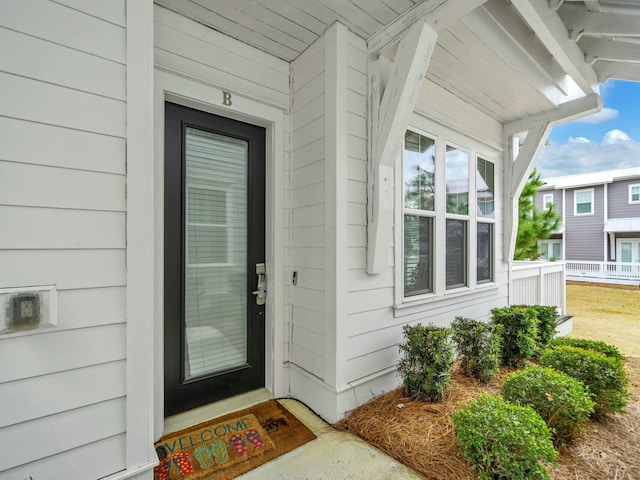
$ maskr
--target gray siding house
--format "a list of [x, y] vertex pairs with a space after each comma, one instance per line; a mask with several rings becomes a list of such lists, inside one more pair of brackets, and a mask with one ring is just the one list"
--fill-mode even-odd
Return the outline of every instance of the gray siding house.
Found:
[[640, 263], [640, 167], [631, 168], [584, 174], [550, 178], [544, 179], [545, 185], [539, 189], [535, 201], [538, 209], [547, 209], [552, 202], [562, 219], [562, 226], [548, 239], [540, 242], [541, 258], [585, 262]]

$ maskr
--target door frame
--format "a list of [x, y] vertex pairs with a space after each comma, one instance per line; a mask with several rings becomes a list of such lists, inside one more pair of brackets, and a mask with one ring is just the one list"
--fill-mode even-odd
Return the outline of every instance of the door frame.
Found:
[[206, 112], [266, 128], [265, 221], [266, 228], [265, 249], [265, 261], [267, 270], [268, 292], [265, 308], [265, 386], [275, 397], [287, 395], [289, 388], [284, 366], [284, 323], [286, 315], [284, 308], [284, 207], [284, 154], [285, 111], [281, 108], [264, 103], [231, 90], [227, 90], [210, 83], [184, 77], [156, 68], [154, 74], [154, 187], [155, 192], [154, 213], [154, 365], [154, 434], [157, 439], [164, 431], [164, 360], [163, 333], [164, 311], [163, 297], [164, 247], [164, 136], [165, 100]]

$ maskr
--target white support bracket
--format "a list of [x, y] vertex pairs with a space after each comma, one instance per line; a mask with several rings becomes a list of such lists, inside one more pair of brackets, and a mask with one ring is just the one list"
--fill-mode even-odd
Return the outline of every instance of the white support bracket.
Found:
[[[517, 232], [518, 203], [519, 197], [533, 168], [539, 153], [543, 147], [553, 126], [562, 123], [592, 114], [601, 110], [603, 102], [600, 96], [596, 94], [592, 94], [585, 97], [562, 104], [556, 109], [533, 115], [523, 119], [514, 121], [504, 126], [504, 205], [504, 258], [509, 262], [513, 257]], [[514, 143], [516, 136], [527, 132], [526, 140], [518, 150]]]
[[405, 36], [399, 41], [392, 65], [378, 54], [369, 56], [369, 122], [368, 225], [367, 272], [371, 274], [381, 273], [387, 265], [387, 255], [391, 243], [393, 222], [394, 188], [394, 170], [397, 157], [401, 150], [405, 131], [416, 103], [421, 86], [437, 40], [437, 32], [423, 21], [413, 25]]

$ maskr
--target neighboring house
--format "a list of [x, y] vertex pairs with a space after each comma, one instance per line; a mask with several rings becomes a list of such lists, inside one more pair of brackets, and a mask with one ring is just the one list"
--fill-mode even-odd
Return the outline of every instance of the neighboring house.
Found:
[[561, 217], [562, 227], [549, 238], [540, 242], [541, 258], [546, 259], [552, 258], [577, 262], [597, 262], [640, 263], [640, 167], [557, 177], [544, 179], [545, 185], [540, 188], [535, 200], [538, 209], [548, 209], [552, 203]]
[[[636, 59], [640, 56], [638, 9], [632, 1], [461, 0], [429, 1], [237, 0], [6, 0], [0, 3], [0, 331], [0, 478], [12, 480], [62, 478], [66, 480], [151, 478], [156, 456], [152, 446], [166, 428], [164, 417], [262, 387], [276, 397], [295, 396], [331, 422], [375, 395], [399, 385], [395, 370], [404, 323], [448, 324], [458, 315], [487, 319], [491, 309], [517, 301], [512, 265], [518, 197], [552, 125], [599, 111], [598, 84], [610, 77], [640, 80]], [[558, 294], [564, 282], [561, 268], [549, 290]]]

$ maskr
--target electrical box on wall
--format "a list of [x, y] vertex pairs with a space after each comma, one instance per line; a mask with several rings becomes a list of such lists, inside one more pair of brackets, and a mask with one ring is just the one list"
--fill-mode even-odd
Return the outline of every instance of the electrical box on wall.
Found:
[[32, 331], [40, 328], [55, 327], [57, 323], [57, 294], [55, 286], [34, 286], [32, 287], [9, 288], [0, 289], [0, 334], [9, 334]]

